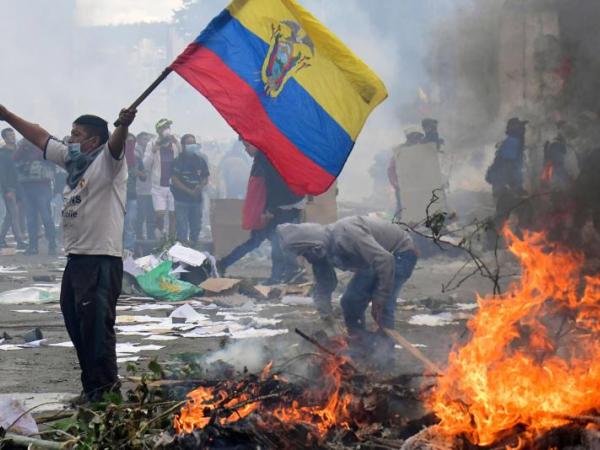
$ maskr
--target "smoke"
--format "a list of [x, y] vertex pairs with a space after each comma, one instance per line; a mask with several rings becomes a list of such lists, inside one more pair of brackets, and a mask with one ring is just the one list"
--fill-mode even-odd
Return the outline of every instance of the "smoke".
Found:
[[[0, 80], [1, 102], [25, 118], [39, 123], [58, 136], [67, 135], [72, 119], [82, 113], [95, 113], [111, 121], [116, 119], [119, 109], [127, 105], [140, 94], [187, 43], [190, 38], [181, 36], [170, 23], [172, 10], [182, 5], [182, 0], [143, 1], [89, 0], [4, 0], [3, 5], [3, 37], [0, 41], [0, 49], [5, 63]], [[370, 118], [340, 179], [340, 197], [361, 200], [370, 194], [372, 181], [365, 168], [371, 165], [377, 153], [403, 142], [403, 111], [415, 101], [419, 87], [427, 88], [431, 82], [424, 65], [432, 30], [439, 18], [448, 14], [455, 2], [448, 0], [382, 0], [375, 2], [356, 0], [337, 2], [321, 0], [303, 0], [303, 4], [328, 26], [380, 75], [390, 92], [390, 97]], [[174, 121], [174, 131], [179, 134], [193, 132], [206, 141], [234, 139], [234, 133], [208, 102], [176, 75], [172, 75], [141, 107], [133, 131], [152, 130], [158, 119], [166, 115]], [[228, 4], [226, 0], [201, 1], [201, 15], [197, 18], [197, 33]]]
[[238, 371], [243, 371], [246, 369], [253, 373], [260, 372], [271, 359], [271, 351], [268, 351], [267, 342], [261, 339], [253, 339], [249, 340], [237, 340], [230, 343], [223, 349], [211, 353], [204, 358], [206, 363], [211, 364], [220, 361], [230, 364]]

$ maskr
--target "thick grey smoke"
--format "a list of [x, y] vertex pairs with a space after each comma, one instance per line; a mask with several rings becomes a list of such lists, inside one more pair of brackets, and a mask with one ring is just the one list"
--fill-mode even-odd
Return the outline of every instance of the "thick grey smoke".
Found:
[[[164, 15], [165, 4], [176, 8], [182, 0], [162, 0], [158, 2], [101, 0], [2, 0], [3, 22], [0, 50], [4, 62], [0, 83], [0, 100], [18, 113], [45, 126], [58, 137], [68, 133], [72, 119], [81, 113], [95, 113], [112, 122], [121, 107], [130, 103], [186, 45], [190, 37], [181, 35]], [[371, 165], [376, 154], [403, 141], [403, 125], [412, 119], [402, 113], [417, 100], [420, 86], [426, 92], [431, 92], [431, 80], [425, 65], [434, 29], [456, 6], [452, 0], [380, 0], [376, 1], [350, 0], [338, 1], [306, 0], [301, 2], [328, 26], [380, 75], [390, 92], [390, 97], [370, 118], [340, 179], [340, 197], [361, 200], [370, 194], [371, 179], [366, 169]], [[166, 116], [174, 120], [176, 133], [194, 132], [205, 140], [226, 140], [234, 138], [234, 133], [208, 102], [174, 74], [141, 107], [134, 131], [151, 130], [160, 117]], [[228, 4], [225, 0], [201, 1], [202, 12], [197, 18], [197, 33]], [[130, 23], [136, 20], [156, 20], [163, 15], [164, 22]], [[112, 26], [98, 25], [107, 23], [121, 24]]]

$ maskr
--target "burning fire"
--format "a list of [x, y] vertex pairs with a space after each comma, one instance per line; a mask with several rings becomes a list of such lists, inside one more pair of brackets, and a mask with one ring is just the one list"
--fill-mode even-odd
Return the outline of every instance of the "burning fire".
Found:
[[[215, 419], [221, 426], [239, 421], [254, 412], [259, 412], [262, 425], [270, 427], [276, 424], [290, 425], [301, 424], [309, 426], [319, 437], [323, 436], [333, 427], [349, 428], [351, 422], [349, 409], [352, 399], [351, 394], [342, 392], [343, 365], [347, 362], [344, 358], [330, 356], [324, 360], [321, 367], [322, 373], [318, 388], [309, 388], [299, 398], [291, 399], [284, 394], [275, 399], [261, 400], [261, 383], [271, 380], [281, 383], [287, 383], [285, 379], [275, 374], [271, 375], [271, 362], [264, 368], [259, 378], [260, 383], [243, 381], [234, 386], [229, 382], [225, 382], [227, 389], [221, 389], [214, 387], [200, 387], [188, 393], [188, 400], [172, 423], [176, 431], [189, 433], [196, 429], [204, 428]], [[215, 411], [227, 411], [224, 415], [215, 416]]]
[[552, 181], [553, 173], [553, 166], [552, 162], [547, 162], [549, 163], [546, 163], [542, 172], [541, 179], [541, 181], [545, 183], [549, 183]]
[[430, 406], [440, 419], [439, 430], [449, 436], [462, 435], [475, 445], [489, 445], [499, 441], [518, 426], [525, 431], [522, 437], [529, 440], [551, 429], [568, 423], [568, 417], [584, 414], [600, 406], [600, 302], [600, 275], [586, 277], [583, 273], [584, 257], [558, 244], [549, 242], [543, 233], [526, 232], [522, 239], [505, 229], [511, 252], [519, 259], [522, 266], [522, 277], [501, 296], [479, 299], [480, 310], [468, 325], [473, 335], [468, 343], [451, 354], [448, 368], [429, 400]]

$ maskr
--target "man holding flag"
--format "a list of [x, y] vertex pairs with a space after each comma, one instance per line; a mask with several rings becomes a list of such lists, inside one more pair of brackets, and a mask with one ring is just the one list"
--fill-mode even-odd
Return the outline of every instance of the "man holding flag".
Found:
[[38, 125], [25, 120], [0, 105], [0, 120], [6, 121], [28, 140], [43, 152], [45, 159], [53, 162], [67, 171], [67, 185], [64, 192], [63, 222], [65, 251], [68, 257], [61, 284], [60, 304], [67, 330], [76, 350], [80, 365], [83, 391], [82, 401], [99, 401], [107, 391], [119, 393], [120, 387], [116, 357], [116, 337], [114, 329], [116, 314], [116, 303], [121, 291], [123, 270], [122, 253], [127, 177], [127, 167], [124, 157], [124, 148], [129, 126], [135, 118], [135, 109], [122, 109], [119, 118], [120, 125], [109, 135], [107, 122], [97, 116], [84, 115], [74, 120], [68, 145], [56, 139]]

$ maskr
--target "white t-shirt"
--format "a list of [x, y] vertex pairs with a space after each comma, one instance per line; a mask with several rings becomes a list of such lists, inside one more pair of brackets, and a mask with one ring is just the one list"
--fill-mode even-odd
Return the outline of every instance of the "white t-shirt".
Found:
[[[90, 164], [75, 189], [66, 186], [63, 195], [64, 202], [62, 214], [65, 252], [69, 254], [82, 255], [105, 255], [121, 257], [123, 248], [122, 242], [126, 200], [127, 166], [123, 158], [115, 159], [110, 152], [108, 144], [104, 144], [95, 160]], [[44, 154], [45, 158], [64, 168], [68, 150], [67, 145], [51, 137], [46, 147]]]

